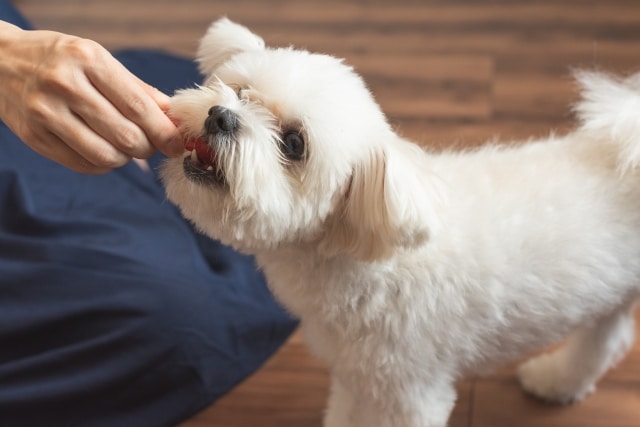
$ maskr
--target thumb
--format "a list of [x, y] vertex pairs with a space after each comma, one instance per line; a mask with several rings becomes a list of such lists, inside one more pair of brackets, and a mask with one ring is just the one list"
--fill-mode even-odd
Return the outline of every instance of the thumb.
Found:
[[[139, 83], [143, 89], [155, 102], [166, 115], [170, 106], [170, 97], [159, 90], [143, 81], [138, 79]], [[167, 145], [163, 147], [158, 147], [166, 156], [175, 156], [183, 152], [184, 147], [176, 129], [175, 133]], [[172, 122], [174, 121], [168, 116]]]

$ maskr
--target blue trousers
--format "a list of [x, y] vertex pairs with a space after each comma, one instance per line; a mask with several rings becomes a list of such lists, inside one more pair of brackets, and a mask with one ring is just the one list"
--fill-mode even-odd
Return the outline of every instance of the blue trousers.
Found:
[[[15, 427], [128, 426], [135, 427], [172, 426], [184, 420], [212, 402], [258, 368], [277, 349], [297, 324], [272, 298], [253, 260], [197, 233], [166, 198], [155, 173], [162, 159], [160, 154], [150, 159], [153, 173], [144, 173], [134, 163], [102, 176], [80, 175], [36, 154], [0, 122], [0, 426]], [[202, 81], [191, 61], [156, 52], [130, 51], [115, 54], [133, 73], [167, 93]], [[0, 18], [28, 28], [29, 24], [7, 0], [0, 0]]]

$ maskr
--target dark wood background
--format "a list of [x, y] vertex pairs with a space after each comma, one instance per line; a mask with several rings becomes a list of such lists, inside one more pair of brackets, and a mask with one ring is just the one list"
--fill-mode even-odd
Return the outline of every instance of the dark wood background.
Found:
[[[16, 4], [38, 27], [62, 31], [94, 39], [109, 48], [154, 47], [192, 58], [197, 42], [211, 21], [224, 15], [248, 26], [273, 46], [293, 45], [346, 58], [365, 78], [396, 129], [423, 145], [469, 147], [488, 140], [511, 141], [567, 131], [574, 123], [570, 105], [578, 97], [570, 72], [576, 68], [596, 69], [625, 74], [640, 70], [640, 0], [444, 0], [440, 1], [236, 0], [16, 0]], [[509, 368], [487, 378], [472, 379], [459, 385], [460, 397], [451, 421], [451, 427], [640, 427], [640, 344], [636, 345], [629, 357], [603, 380], [597, 392], [578, 405], [562, 407], [544, 405], [521, 393]], [[297, 333], [261, 370], [206, 411], [185, 423], [181, 427], [320, 427], [328, 385], [326, 371], [307, 352]]]

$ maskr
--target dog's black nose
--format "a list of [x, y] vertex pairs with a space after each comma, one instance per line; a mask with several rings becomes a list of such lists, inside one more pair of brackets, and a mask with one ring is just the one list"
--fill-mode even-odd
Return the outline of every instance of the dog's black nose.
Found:
[[210, 134], [216, 134], [222, 132], [227, 133], [231, 133], [237, 130], [238, 126], [237, 114], [226, 108], [221, 106], [214, 106], [209, 109], [207, 118], [205, 121], [205, 129]]

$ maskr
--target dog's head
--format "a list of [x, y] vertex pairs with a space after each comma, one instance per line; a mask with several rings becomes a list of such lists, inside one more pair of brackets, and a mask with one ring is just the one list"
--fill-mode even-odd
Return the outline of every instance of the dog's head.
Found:
[[214, 22], [201, 42], [197, 57], [201, 71], [208, 76], [202, 86], [179, 91], [173, 98], [170, 112], [185, 139], [186, 155], [167, 161], [162, 173], [168, 196], [203, 232], [248, 253], [254, 253], [286, 243], [313, 243], [324, 256], [350, 254], [360, 259], [375, 259], [390, 255], [398, 247], [409, 247], [422, 244], [437, 225], [433, 195], [423, 193], [425, 186], [417, 160], [425, 156], [421, 150], [396, 136], [360, 77], [339, 59], [292, 48], [266, 48], [262, 39], [245, 28], [226, 19]]

